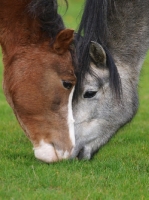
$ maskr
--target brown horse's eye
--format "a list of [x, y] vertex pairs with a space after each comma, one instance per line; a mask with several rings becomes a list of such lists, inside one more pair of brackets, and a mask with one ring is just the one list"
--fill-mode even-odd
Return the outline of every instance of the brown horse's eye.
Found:
[[71, 89], [73, 85], [71, 82], [67, 81], [63, 81], [63, 86], [67, 89]]

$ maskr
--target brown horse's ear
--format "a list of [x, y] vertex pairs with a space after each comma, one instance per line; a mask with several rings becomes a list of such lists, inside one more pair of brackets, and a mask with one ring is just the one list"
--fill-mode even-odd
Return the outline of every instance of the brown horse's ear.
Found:
[[53, 50], [58, 54], [62, 54], [66, 52], [64, 51], [67, 51], [70, 45], [74, 38], [74, 30], [69, 29], [65, 29], [61, 31], [60, 31], [56, 38], [56, 39], [53, 45]]

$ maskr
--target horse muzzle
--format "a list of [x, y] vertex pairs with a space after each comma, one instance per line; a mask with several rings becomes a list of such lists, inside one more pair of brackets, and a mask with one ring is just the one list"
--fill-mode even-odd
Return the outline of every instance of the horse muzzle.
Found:
[[61, 160], [70, 158], [71, 154], [72, 150], [73, 152], [73, 147], [71, 151], [65, 150], [66, 151], [58, 149], [52, 144], [47, 143], [42, 140], [42, 142], [41, 140], [39, 146], [35, 147], [34, 147], [33, 151], [34, 149], [34, 154], [36, 158], [44, 162], [48, 163], [57, 162]]

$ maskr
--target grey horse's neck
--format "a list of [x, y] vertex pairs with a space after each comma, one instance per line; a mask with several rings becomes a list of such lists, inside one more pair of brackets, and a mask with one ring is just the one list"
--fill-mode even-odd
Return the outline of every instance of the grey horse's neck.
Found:
[[123, 65], [130, 67], [130, 69], [134, 70], [134, 68], [139, 72], [143, 62], [145, 56], [149, 46], [149, 1], [147, 0], [130, 0], [124, 0], [126, 1], [119, 0], [115, 0], [112, 8], [113, 9], [109, 8], [108, 13], [108, 39], [107, 46], [109, 49], [111, 53], [114, 58], [118, 68], [119, 70], [119, 65], [120, 67], [123, 62]]

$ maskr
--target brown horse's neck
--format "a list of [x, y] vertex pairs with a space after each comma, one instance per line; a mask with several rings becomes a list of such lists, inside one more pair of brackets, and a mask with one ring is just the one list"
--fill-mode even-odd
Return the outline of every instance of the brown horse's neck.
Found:
[[27, 8], [28, 8], [28, 4], [30, 3], [30, 0], [0, 0], [0, 43], [2, 46], [3, 52], [8, 55], [9, 53], [19, 46], [25, 46], [29, 44], [35, 44], [40, 41], [42, 37], [42, 33], [38, 21], [34, 17], [30, 15]]

